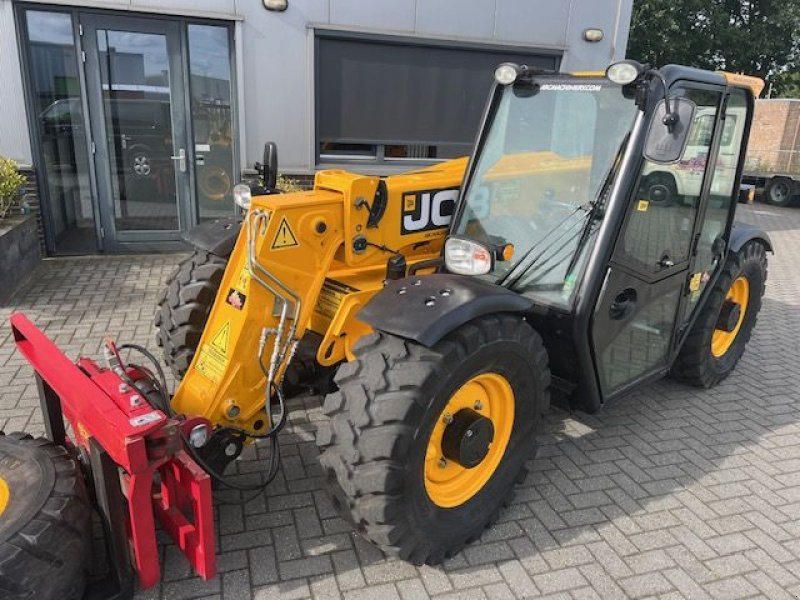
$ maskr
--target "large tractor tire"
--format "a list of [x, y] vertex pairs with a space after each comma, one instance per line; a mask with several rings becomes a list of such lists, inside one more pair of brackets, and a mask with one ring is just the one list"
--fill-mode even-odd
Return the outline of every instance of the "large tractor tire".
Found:
[[82, 478], [75, 460], [63, 449], [42, 438], [34, 439], [28, 434], [0, 435], [0, 596], [5, 600], [78, 600], [82, 597], [86, 582], [86, 574], [91, 548], [91, 512]]
[[730, 253], [723, 268], [672, 368], [671, 375], [680, 381], [699, 387], [709, 388], [720, 382], [732, 372], [742, 355], [749, 340], [761, 306], [767, 275], [766, 251], [764, 245], [756, 241], [750, 241], [738, 252]]
[[323, 411], [330, 419], [320, 424], [316, 441], [322, 451], [321, 460], [334, 506], [359, 532], [387, 552], [416, 564], [438, 564], [477, 538], [495, 521], [502, 507], [510, 501], [516, 483], [526, 476], [526, 461], [535, 454], [535, 432], [549, 404], [550, 375], [547, 355], [540, 336], [518, 315], [498, 315], [477, 319], [459, 328], [430, 348], [382, 332], [371, 334], [356, 344], [355, 360], [340, 367], [336, 380], [340, 391], [326, 396]]
[[182, 379], [192, 361], [217, 294], [228, 260], [198, 249], [190, 257], [181, 262], [169, 278], [167, 284], [160, 297], [155, 317], [155, 324], [158, 329], [157, 336], [157, 344], [162, 348], [164, 360], [178, 381]]

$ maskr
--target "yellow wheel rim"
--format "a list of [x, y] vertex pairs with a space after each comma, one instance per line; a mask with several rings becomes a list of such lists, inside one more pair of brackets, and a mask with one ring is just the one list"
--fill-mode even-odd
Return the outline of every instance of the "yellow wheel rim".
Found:
[[712, 354], [715, 358], [719, 358], [726, 354], [733, 344], [744, 321], [749, 299], [749, 283], [746, 277], [740, 275], [732, 284], [726, 296], [726, 300], [738, 304], [740, 308], [740, 314], [733, 330], [729, 332], [719, 329], [715, 329], [712, 336], [711, 345]]
[[[478, 493], [489, 480], [502, 460], [513, 430], [515, 406], [513, 389], [505, 377], [495, 373], [483, 373], [472, 378], [455, 392], [438, 418], [428, 442], [424, 469], [425, 487], [430, 500], [439, 507], [450, 508], [462, 505]], [[442, 452], [442, 443], [447, 419], [463, 409], [470, 409], [491, 420], [494, 428], [494, 435], [487, 454], [479, 464], [472, 468], [465, 468], [454, 461], [445, 459]]]
[[4, 479], [0, 478], [0, 515], [2, 515], [6, 509], [9, 502], [10, 496], [10, 492], [7, 484]]

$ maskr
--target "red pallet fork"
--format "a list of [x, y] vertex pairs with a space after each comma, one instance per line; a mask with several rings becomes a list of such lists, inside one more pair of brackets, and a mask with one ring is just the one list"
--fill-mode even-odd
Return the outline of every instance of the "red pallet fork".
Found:
[[[136, 575], [142, 588], [153, 587], [160, 579], [155, 517], [203, 579], [214, 578], [216, 571], [212, 499], [210, 477], [186, 452], [183, 439], [202, 419], [180, 420], [170, 418], [150, 404], [144, 394], [113, 370], [100, 367], [93, 359], [81, 358], [74, 364], [23, 314], [18, 313], [11, 316], [13, 336], [18, 349], [34, 368], [47, 437], [83, 458], [90, 466], [97, 508], [103, 522], [109, 559], [109, 576], [87, 589], [86, 598], [128, 598], [133, 596]], [[136, 377], [135, 368], [125, 373], [125, 378]], [[64, 419], [71, 425], [71, 435], [66, 434]]]

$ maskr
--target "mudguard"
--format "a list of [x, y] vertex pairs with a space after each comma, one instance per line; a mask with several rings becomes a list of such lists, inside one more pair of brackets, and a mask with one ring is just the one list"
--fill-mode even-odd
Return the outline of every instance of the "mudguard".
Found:
[[767, 233], [754, 226], [741, 222], [736, 221], [733, 225], [730, 238], [730, 251], [737, 252], [748, 242], [752, 240], [757, 240], [764, 244], [766, 250], [773, 252], [773, 248], [771, 240]]
[[184, 241], [195, 247], [223, 258], [229, 258], [241, 229], [241, 222], [233, 217], [218, 219], [201, 224], [186, 232], [183, 236]]
[[428, 347], [432, 346], [450, 332], [467, 322], [481, 316], [503, 312], [523, 313], [532, 309], [533, 304], [530, 299], [497, 285], [473, 277], [447, 274], [434, 274], [420, 277], [412, 277], [388, 282], [385, 288], [373, 297], [358, 314], [358, 319], [365, 322], [375, 329], [418, 342]]

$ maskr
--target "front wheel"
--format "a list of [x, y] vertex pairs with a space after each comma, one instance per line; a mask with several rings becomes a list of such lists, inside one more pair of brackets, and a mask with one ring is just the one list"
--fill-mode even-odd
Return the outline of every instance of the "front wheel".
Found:
[[730, 254], [693, 327], [672, 368], [671, 375], [679, 380], [696, 386], [709, 388], [718, 383], [732, 372], [742, 355], [749, 340], [761, 306], [767, 275], [767, 263], [765, 247], [760, 242], [750, 241], [740, 251]]
[[498, 315], [477, 319], [457, 329], [431, 348], [384, 333], [374, 333], [357, 344], [355, 360], [340, 367], [336, 380], [340, 390], [326, 398], [323, 410], [330, 420], [321, 424], [316, 436], [333, 503], [341, 515], [381, 549], [416, 564], [438, 564], [481, 535], [510, 500], [515, 483], [526, 475], [525, 463], [535, 452], [535, 431], [549, 403], [550, 376], [546, 351], [538, 334], [518, 315]]
[[164, 361], [168, 365], [177, 381], [181, 380], [186, 373], [193, 358], [218, 292], [227, 264], [227, 259], [196, 249], [190, 257], [182, 261], [177, 268], [170, 276], [159, 298], [154, 321], [157, 330], [157, 343], [162, 348]]

